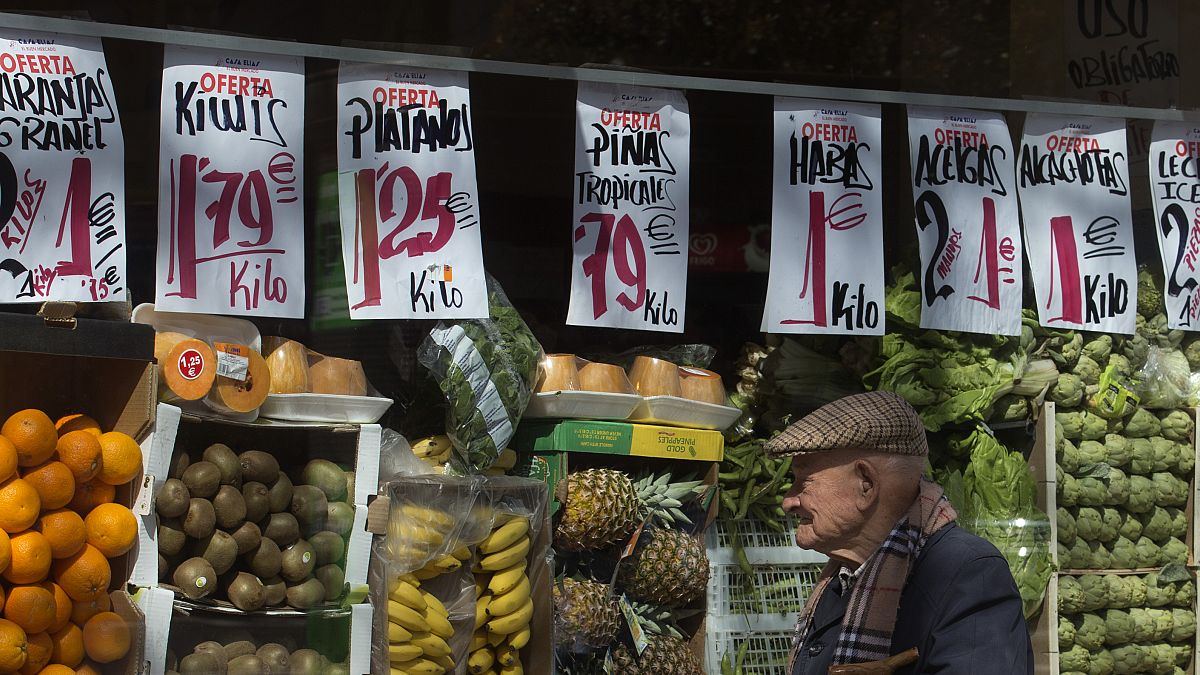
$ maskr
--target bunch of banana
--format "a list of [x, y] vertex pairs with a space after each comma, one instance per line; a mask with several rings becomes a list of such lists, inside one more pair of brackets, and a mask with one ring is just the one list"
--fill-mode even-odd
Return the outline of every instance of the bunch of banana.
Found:
[[421, 439], [412, 443], [412, 450], [415, 456], [430, 466], [436, 468], [444, 467], [449, 461], [453, 448], [450, 438], [444, 434]]
[[445, 511], [408, 502], [400, 502], [392, 505], [389, 515], [388, 532], [386, 543], [392, 560], [401, 563], [416, 563], [427, 559], [446, 544], [446, 539], [454, 530], [456, 523], [455, 518]]
[[484, 475], [493, 476], [504, 475], [515, 466], [517, 459], [517, 454], [513, 449], [505, 448], [501, 452], [496, 460], [484, 473]]
[[420, 589], [420, 580], [410, 573], [398, 577], [391, 585], [387, 600], [388, 630], [388, 653], [392, 675], [422, 675], [454, 672], [455, 667], [449, 642], [454, 633], [446, 608], [434, 595]]
[[518, 516], [497, 517], [495, 529], [477, 546], [480, 558], [474, 569], [476, 584], [476, 628], [469, 650], [468, 669], [473, 675], [496, 673], [502, 675], [520, 675], [524, 673], [518, 653], [529, 641], [533, 604], [530, 581], [526, 573], [527, 557], [531, 544], [528, 519]]

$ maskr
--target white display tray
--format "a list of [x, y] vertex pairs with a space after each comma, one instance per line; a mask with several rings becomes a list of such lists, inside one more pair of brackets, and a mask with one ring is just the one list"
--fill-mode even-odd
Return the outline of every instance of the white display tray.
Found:
[[633, 412], [629, 419], [636, 423], [654, 424], [723, 431], [736, 421], [743, 414], [739, 408], [662, 395], [643, 398], [640, 404]]
[[377, 422], [394, 402], [390, 398], [308, 393], [297, 393], [293, 394], [269, 394], [259, 411], [260, 416], [271, 419], [302, 422], [314, 422], [368, 424]]
[[606, 420], [626, 420], [642, 401], [641, 397], [635, 394], [627, 394], [585, 391], [559, 391], [538, 393], [531, 398], [523, 417], [530, 419], [583, 419]]

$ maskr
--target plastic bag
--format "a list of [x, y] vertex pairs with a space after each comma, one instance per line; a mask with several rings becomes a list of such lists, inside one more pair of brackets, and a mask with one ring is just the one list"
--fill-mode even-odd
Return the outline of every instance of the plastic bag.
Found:
[[1186, 402], [1190, 388], [1189, 383], [1191, 369], [1187, 359], [1180, 350], [1150, 345], [1145, 363], [1137, 373], [1137, 392], [1141, 399], [1142, 408], [1171, 409], [1181, 407]]
[[488, 277], [489, 318], [438, 323], [421, 345], [418, 354], [419, 362], [433, 375], [447, 403], [446, 431], [455, 447], [457, 457], [467, 471], [480, 471], [490, 467], [511, 439], [530, 398], [542, 353], [542, 348], [520, 315], [508, 300], [498, 283]]

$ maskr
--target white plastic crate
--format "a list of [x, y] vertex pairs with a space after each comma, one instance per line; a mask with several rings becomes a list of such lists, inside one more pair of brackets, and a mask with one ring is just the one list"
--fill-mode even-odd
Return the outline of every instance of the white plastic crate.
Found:
[[813, 563], [824, 563], [828, 557], [815, 551], [800, 548], [795, 544], [794, 533], [797, 524], [795, 518], [784, 518], [784, 532], [778, 532], [769, 528], [759, 520], [730, 520], [718, 519], [707, 529], [706, 538], [709, 559], [712, 563], [724, 565], [738, 563], [734, 549], [735, 538], [740, 540], [750, 565]]
[[735, 662], [739, 650], [746, 644], [746, 651], [742, 661], [742, 674], [747, 675], [787, 675], [787, 664], [792, 637], [792, 629], [778, 631], [708, 631], [706, 645], [706, 670], [709, 675], [720, 675], [721, 671], [720, 665], [722, 657], [728, 652], [731, 664]]

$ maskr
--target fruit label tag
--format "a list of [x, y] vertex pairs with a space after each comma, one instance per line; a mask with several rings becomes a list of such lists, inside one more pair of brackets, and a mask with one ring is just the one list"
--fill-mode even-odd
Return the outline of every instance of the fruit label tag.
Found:
[[203, 355], [197, 349], [186, 349], [180, 355], [176, 366], [180, 376], [186, 380], [191, 381], [195, 380], [203, 373], [205, 364]]
[[622, 594], [619, 598], [619, 606], [628, 626], [635, 647], [639, 656], [642, 654], [648, 645], [648, 641], [641, 627], [639, 619], [628, 599], [626, 595]]
[[240, 381], [246, 381], [248, 376], [248, 367], [249, 363], [248, 348], [244, 345], [224, 343], [214, 343], [216, 353], [217, 365], [217, 375]]
[[632, 555], [635, 549], [641, 535], [644, 530], [647, 521], [643, 521], [632, 534], [629, 540], [623, 550], [620, 559], [622, 560]]
[[154, 479], [153, 475], [144, 473], [136, 502], [134, 508], [134, 512], [143, 516], [148, 516], [153, 511]]
[[615, 664], [612, 655], [611, 649], [606, 649], [603, 664], [603, 671], [610, 675], [615, 672]]

